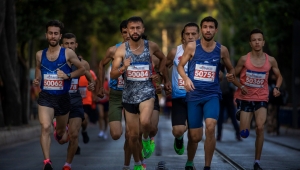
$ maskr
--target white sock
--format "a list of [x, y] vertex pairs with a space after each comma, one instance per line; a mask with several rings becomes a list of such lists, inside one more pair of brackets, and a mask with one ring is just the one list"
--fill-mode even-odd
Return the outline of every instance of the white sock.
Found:
[[135, 165], [141, 165], [141, 164], [140, 160], [139, 162], [135, 162]]
[[65, 166], [69, 166], [71, 169], [71, 164], [70, 164], [66, 162], [65, 163], [64, 167]]
[[149, 135], [145, 140], [144, 136], [142, 136], [142, 140], [145, 141], [151, 140], [150, 139]]
[[260, 160], [256, 160], [255, 159], [254, 164], [256, 163], [260, 164]]
[[145, 164], [145, 159], [141, 161], [141, 164]]

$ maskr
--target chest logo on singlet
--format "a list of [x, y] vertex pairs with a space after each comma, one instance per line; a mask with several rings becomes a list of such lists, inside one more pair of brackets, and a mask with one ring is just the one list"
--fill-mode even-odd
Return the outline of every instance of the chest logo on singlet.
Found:
[[131, 63], [133, 64], [129, 66], [126, 72], [127, 74], [127, 80], [136, 81], [144, 81], [149, 80], [150, 73], [149, 64], [143, 64], [135, 63]]
[[266, 76], [266, 72], [259, 72], [248, 70], [246, 72], [246, 78], [245, 85], [249, 86], [250, 87], [261, 88], [265, 87], [263, 85], [265, 81]]
[[44, 84], [43, 89], [46, 90], [63, 90], [64, 82], [65, 81], [61, 78], [58, 78], [57, 74], [45, 74], [43, 75], [44, 77]]
[[76, 93], [78, 89], [78, 79], [72, 79], [70, 88], [69, 93]]
[[214, 82], [215, 77], [216, 73], [216, 66], [205, 64], [205, 65], [200, 63], [196, 63], [195, 68], [194, 76], [194, 80], [209, 82]]

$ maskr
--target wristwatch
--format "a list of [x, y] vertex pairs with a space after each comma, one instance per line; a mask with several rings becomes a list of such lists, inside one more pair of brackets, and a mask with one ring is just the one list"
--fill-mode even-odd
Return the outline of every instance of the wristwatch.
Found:
[[71, 74], [69, 73], [67, 74], [69, 81], [71, 78]]
[[273, 87], [276, 89], [279, 91], [280, 91], [279, 87]]
[[160, 74], [158, 75], [163, 76], [162, 72], [157, 72], [157, 74]]

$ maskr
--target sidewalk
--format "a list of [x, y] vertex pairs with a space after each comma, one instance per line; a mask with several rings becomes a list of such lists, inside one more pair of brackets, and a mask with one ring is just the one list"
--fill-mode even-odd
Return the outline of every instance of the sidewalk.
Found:
[[30, 120], [28, 125], [16, 126], [6, 127], [0, 128], [0, 149], [3, 147], [14, 144], [22, 142], [39, 137], [40, 135], [40, 124], [38, 120]]

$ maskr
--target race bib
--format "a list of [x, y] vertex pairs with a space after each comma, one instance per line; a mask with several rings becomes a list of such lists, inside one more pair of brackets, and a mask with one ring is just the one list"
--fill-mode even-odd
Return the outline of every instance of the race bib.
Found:
[[87, 94], [87, 87], [79, 87], [79, 90], [82, 98], [86, 98], [87, 96], [86, 92]]
[[122, 76], [122, 75], [118, 77], [118, 82], [117, 87], [123, 89], [124, 87], [124, 80]]
[[63, 90], [64, 82], [65, 81], [61, 78], [58, 78], [57, 74], [45, 74], [43, 75], [44, 77], [44, 84], [43, 89], [46, 90]]
[[266, 72], [259, 72], [248, 70], [246, 72], [246, 78], [245, 85], [249, 86], [250, 87], [262, 88], [264, 87], [263, 85], [265, 81], [266, 76]]
[[216, 73], [216, 66], [208, 65], [198, 64], [197, 63], [195, 67], [194, 80], [196, 80], [210, 82], [214, 82], [215, 77]]
[[184, 81], [182, 77], [178, 74], [178, 88], [181, 89], [185, 89], [184, 86]]
[[148, 64], [133, 64], [135, 65], [130, 65], [127, 69], [126, 73], [127, 75], [127, 80], [136, 81], [144, 81], [149, 80], [150, 73], [149, 66]]
[[70, 88], [69, 93], [76, 93], [78, 89], [78, 79], [72, 79]]

